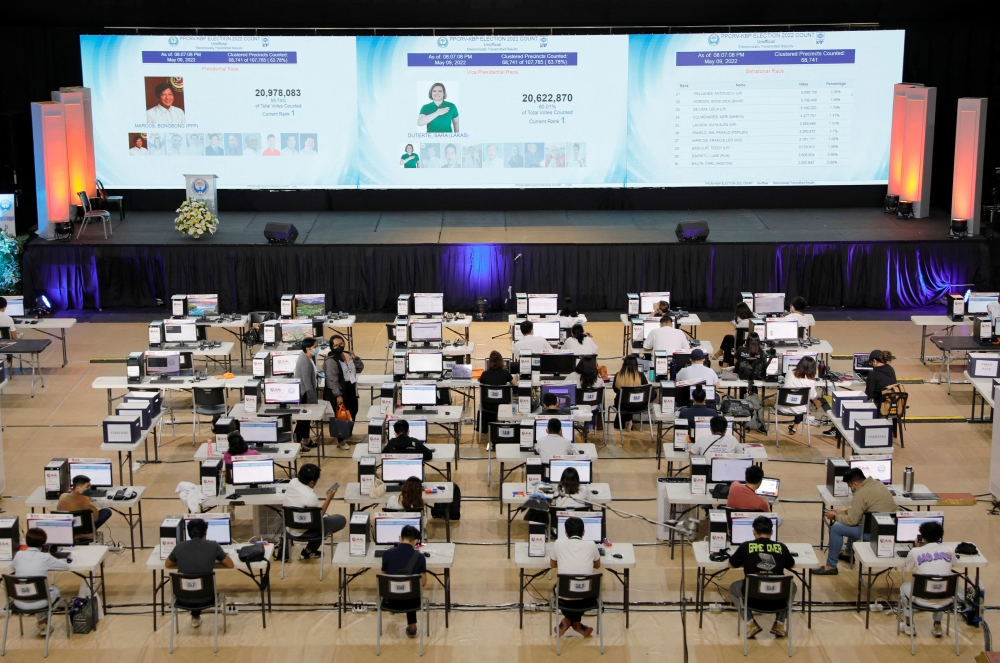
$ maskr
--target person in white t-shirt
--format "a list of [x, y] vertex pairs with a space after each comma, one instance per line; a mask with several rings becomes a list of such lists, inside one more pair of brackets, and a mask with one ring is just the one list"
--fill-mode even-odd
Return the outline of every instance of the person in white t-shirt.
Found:
[[792, 299], [790, 303], [790, 312], [783, 319], [790, 320], [795, 319], [799, 327], [807, 327], [808, 325], [807, 319], [805, 314], [806, 306], [806, 301], [802, 296], [797, 296]]
[[730, 453], [745, 453], [745, 447], [732, 435], [727, 433], [728, 421], [724, 416], [719, 415], [711, 418], [710, 423], [710, 429], [711, 435], [707, 436], [701, 435], [690, 449], [690, 454], [694, 456], [711, 455]]
[[[576, 517], [569, 517], [565, 523], [566, 538], [556, 540], [553, 544], [549, 567], [557, 569], [558, 575], [590, 575], [600, 568], [600, 556], [596, 544], [592, 541], [582, 539], [585, 528], [582, 520]], [[575, 608], [574, 601], [561, 601], [563, 618], [556, 629], [560, 637], [570, 627], [585, 637], [589, 637], [593, 631], [592, 627], [585, 626], [581, 622], [584, 612]]]
[[[314, 489], [320, 477], [320, 469], [316, 464], [308, 463], [300, 467], [295, 478], [290, 480], [282, 499], [283, 506], [304, 508], [319, 507], [324, 514], [334, 498], [336, 490], [332, 489], [328, 491], [324, 502], [321, 506]], [[323, 532], [328, 535], [344, 528], [347, 523], [345, 516], [337, 514], [333, 515], [323, 515]], [[301, 554], [302, 560], [320, 556], [319, 548], [323, 541], [316, 540], [309, 543]], [[314, 534], [318, 537], [320, 531], [291, 528], [287, 528], [289, 534], [300, 536], [307, 534]]]
[[552, 347], [546, 339], [539, 337], [533, 335], [533, 323], [529, 320], [525, 320], [520, 323], [520, 328], [523, 338], [515, 343], [513, 349], [513, 358], [515, 361], [519, 360], [521, 352], [526, 350], [535, 355], [551, 351]]
[[572, 325], [571, 334], [563, 344], [563, 349], [571, 351], [575, 355], [598, 355], [598, 348], [590, 333], [585, 333], [583, 324], [577, 323]]
[[644, 349], [648, 351], [665, 351], [669, 355], [676, 351], [689, 349], [690, 347], [686, 334], [681, 330], [673, 328], [673, 321], [670, 316], [664, 315], [660, 320], [660, 327], [650, 332], [646, 337], [643, 344]]
[[[796, 367], [788, 372], [784, 379], [783, 388], [809, 388], [808, 399], [817, 408], [822, 408], [822, 402], [818, 399], [815, 387], [815, 382], [817, 363], [812, 357], [807, 356], [801, 358]], [[789, 425], [788, 430], [789, 434], [796, 434], [796, 425], [802, 422], [808, 412], [808, 402], [801, 405], [789, 406], [781, 406], [778, 411], [782, 414], [795, 416], [794, 423]]]
[[561, 435], [561, 422], [558, 418], [553, 418], [548, 421], [546, 430], [547, 434], [535, 442], [535, 449], [543, 463], [549, 463], [553, 456], [571, 456], [577, 454], [571, 442]]
[[719, 376], [712, 368], [703, 365], [708, 355], [702, 350], [697, 348], [691, 351], [691, 364], [685, 367], [678, 372], [676, 377], [676, 381], [680, 382], [694, 379], [699, 380], [705, 380], [705, 384], [712, 386], [717, 386], [719, 382]]
[[[916, 574], [938, 576], [947, 575], [953, 572], [952, 567], [955, 558], [953, 546], [948, 546], [941, 543], [944, 534], [942, 526], [936, 522], [929, 521], [921, 524], [919, 529], [920, 539], [908, 553], [904, 566], [904, 571], [910, 571]], [[908, 615], [911, 600], [916, 602], [918, 606], [930, 608], [943, 607], [949, 604], [951, 600], [933, 601], [912, 598], [912, 582], [904, 582], [900, 588], [900, 605], [904, 612], [905, 622], [903, 630], [908, 636], [913, 628]], [[943, 616], [941, 612], [934, 612], [932, 634], [938, 638], [942, 637], [941, 621]]]

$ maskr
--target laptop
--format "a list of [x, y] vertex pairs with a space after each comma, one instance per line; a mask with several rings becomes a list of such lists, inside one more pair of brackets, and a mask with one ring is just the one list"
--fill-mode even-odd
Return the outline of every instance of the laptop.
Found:
[[765, 477], [762, 480], [760, 485], [755, 492], [759, 496], [766, 498], [770, 505], [777, 501], [778, 495], [780, 480], [776, 478], [771, 478]]

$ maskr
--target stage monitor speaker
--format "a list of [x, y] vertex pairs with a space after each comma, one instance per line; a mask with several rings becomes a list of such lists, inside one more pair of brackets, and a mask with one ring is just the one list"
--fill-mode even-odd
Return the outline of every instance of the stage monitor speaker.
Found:
[[268, 242], [274, 244], [294, 243], [298, 235], [298, 232], [294, 225], [286, 223], [267, 222], [264, 231], [264, 235]]
[[704, 242], [707, 238], [709, 234], [709, 227], [707, 221], [703, 220], [685, 221], [679, 222], [675, 230], [678, 241], [683, 242]]

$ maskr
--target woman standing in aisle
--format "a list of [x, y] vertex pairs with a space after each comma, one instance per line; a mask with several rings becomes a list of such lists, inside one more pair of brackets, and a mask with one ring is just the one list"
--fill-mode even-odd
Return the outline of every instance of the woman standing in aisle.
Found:
[[[356, 354], [347, 350], [344, 338], [339, 335], [333, 335], [330, 340], [331, 351], [324, 363], [325, 384], [324, 393], [324, 399], [331, 403], [336, 410], [341, 404], [350, 412], [352, 420], [356, 420], [359, 408], [357, 377], [364, 369], [364, 363]], [[338, 449], [349, 450], [346, 439], [338, 439]]]

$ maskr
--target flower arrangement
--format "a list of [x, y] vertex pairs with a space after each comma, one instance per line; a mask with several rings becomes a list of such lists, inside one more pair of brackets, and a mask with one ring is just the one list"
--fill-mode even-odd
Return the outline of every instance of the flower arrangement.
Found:
[[0, 294], [6, 295], [11, 294], [16, 295], [21, 293], [21, 283], [22, 277], [21, 264], [24, 248], [29, 236], [14, 236], [0, 229]]
[[176, 211], [180, 215], [174, 220], [175, 227], [181, 234], [198, 238], [207, 233], [215, 234], [218, 224], [218, 218], [209, 211], [207, 205], [203, 202], [188, 198]]

